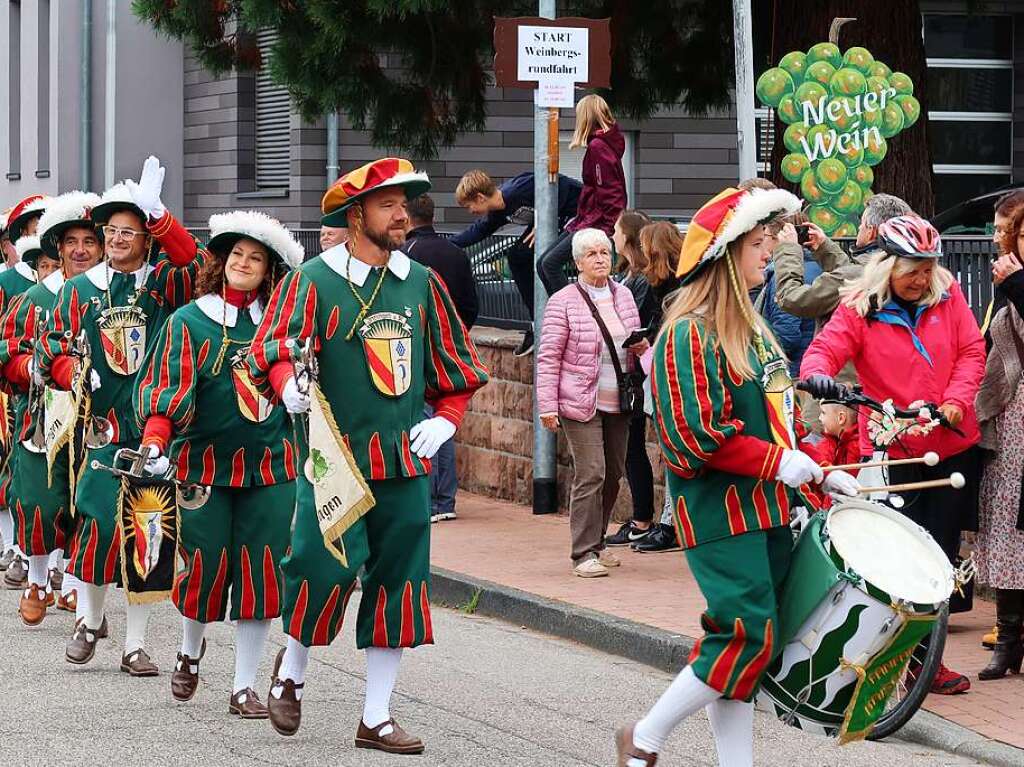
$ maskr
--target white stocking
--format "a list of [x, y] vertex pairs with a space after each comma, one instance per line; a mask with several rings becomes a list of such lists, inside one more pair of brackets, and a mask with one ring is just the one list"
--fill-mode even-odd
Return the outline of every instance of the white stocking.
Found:
[[182, 635], [181, 654], [187, 656], [193, 660], [198, 658], [202, 650], [202, 644], [207, 624], [182, 616]]
[[152, 610], [153, 604], [129, 604], [126, 609], [126, 631], [124, 653], [126, 655], [145, 647], [145, 637], [149, 616]]
[[40, 556], [29, 556], [28, 582], [44, 588], [48, 588], [48, 558], [45, 554]]
[[107, 587], [79, 582], [77, 599], [76, 618], [84, 621], [86, 627], [94, 631], [99, 629], [104, 615], [104, 609]]
[[[665, 742], [672, 731], [682, 720], [703, 708], [720, 697], [720, 693], [703, 682], [695, 675], [691, 667], [687, 665], [666, 690], [645, 717], [636, 724], [633, 736], [634, 745], [647, 752], [656, 754], [660, 752]], [[628, 763], [628, 767], [634, 767]]]
[[[390, 702], [402, 655], [402, 648], [389, 648], [367, 647], [366, 652], [367, 669], [366, 676], [366, 693], [363, 716], [363, 724], [372, 729], [391, 719]], [[385, 735], [390, 734], [389, 728], [385, 728], [380, 734]]]
[[2, 548], [0, 548], [0, 554], [5, 554], [6, 552], [15, 548], [14, 533], [14, 522], [12, 513], [7, 507], [0, 510], [0, 539], [2, 539]]
[[[304, 683], [306, 669], [308, 665], [310, 648], [306, 647], [292, 637], [288, 637], [286, 648], [278, 674], [281, 680], [291, 679], [297, 685]], [[271, 693], [274, 697], [280, 699], [283, 689], [282, 685], [276, 683], [272, 688]], [[297, 699], [301, 700], [303, 689], [299, 688], [295, 690]]]
[[714, 734], [720, 767], [753, 767], [753, 725], [754, 703], [721, 698], [707, 705], [706, 710]]
[[235, 634], [236, 647], [235, 672], [233, 687], [233, 694], [253, 687], [259, 663], [270, 628], [271, 620], [237, 620]]

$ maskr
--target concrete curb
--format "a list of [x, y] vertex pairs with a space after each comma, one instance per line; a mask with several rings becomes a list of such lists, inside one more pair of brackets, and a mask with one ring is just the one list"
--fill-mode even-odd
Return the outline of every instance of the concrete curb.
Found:
[[[473, 613], [495, 618], [568, 640], [575, 641], [603, 652], [624, 657], [667, 672], [676, 672], [686, 664], [695, 639], [603, 613], [436, 567], [432, 571], [432, 601], [443, 606], [462, 609], [471, 604]], [[927, 711], [919, 711], [909, 723], [900, 730], [897, 738], [1001, 767], [1021, 767], [1024, 763], [1024, 750], [987, 738], [981, 734]]]

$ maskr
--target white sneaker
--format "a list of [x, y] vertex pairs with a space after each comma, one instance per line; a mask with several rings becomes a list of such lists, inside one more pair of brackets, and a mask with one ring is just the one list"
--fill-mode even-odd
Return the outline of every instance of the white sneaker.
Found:
[[455, 510], [450, 512], [431, 513], [431, 523], [435, 523], [440, 521], [453, 520], [457, 518]]
[[621, 564], [621, 560], [614, 554], [605, 550], [600, 552], [598, 561], [607, 568], [619, 567]]
[[608, 568], [597, 559], [593, 558], [589, 558], [580, 563], [573, 568], [574, 574], [580, 577], [587, 578], [601, 577], [609, 574]]

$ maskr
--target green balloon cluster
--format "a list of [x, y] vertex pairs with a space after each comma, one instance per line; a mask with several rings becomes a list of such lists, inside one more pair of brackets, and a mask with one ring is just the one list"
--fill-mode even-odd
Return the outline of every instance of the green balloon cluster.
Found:
[[835, 44], [825, 42], [814, 45], [807, 52], [793, 51], [782, 57], [777, 65], [762, 74], [756, 84], [756, 95], [763, 105], [773, 108], [786, 126], [782, 140], [789, 153], [781, 160], [782, 177], [799, 186], [803, 198], [809, 203], [808, 217], [830, 236], [855, 236], [864, 205], [873, 193], [874, 168], [888, 152], [888, 140], [914, 124], [920, 118], [920, 104], [913, 94], [914, 85], [906, 73], [894, 72], [863, 47], [855, 46], [843, 53]]

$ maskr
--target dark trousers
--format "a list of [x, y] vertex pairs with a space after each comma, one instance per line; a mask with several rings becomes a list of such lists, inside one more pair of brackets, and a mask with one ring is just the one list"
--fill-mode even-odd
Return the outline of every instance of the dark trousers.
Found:
[[640, 522], [649, 522], [653, 521], [654, 497], [654, 484], [653, 471], [646, 448], [646, 433], [647, 417], [642, 414], [630, 419], [625, 464], [625, 472], [632, 496], [633, 504], [633, 520]]
[[509, 270], [517, 290], [526, 307], [529, 317], [533, 319], [534, 307], [534, 274], [533, 249], [526, 245], [520, 238], [510, 249], [507, 254]]
[[[458, 488], [455, 460], [455, 448], [454, 437], [443, 443], [431, 461], [431, 514], [451, 513], [455, 511], [455, 501]], [[435, 411], [428, 404], [425, 408], [424, 415], [428, 418], [433, 417]]]
[[572, 259], [572, 232], [562, 231], [555, 242], [544, 252], [538, 261], [538, 272], [549, 296], [568, 285], [569, 281], [565, 273], [565, 267]]

